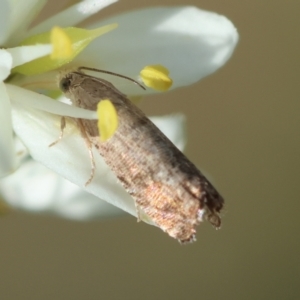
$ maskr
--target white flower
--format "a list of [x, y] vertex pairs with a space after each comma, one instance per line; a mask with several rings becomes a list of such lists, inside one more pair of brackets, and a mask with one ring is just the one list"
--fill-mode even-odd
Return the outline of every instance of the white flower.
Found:
[[[92, 114], [74, 107], [65, 109], [66, 105], [24, 88], [5, 83], [1, 85], [0, 118], [3, 125], [0, 129], [0, 143], [1, 156], [0, 171], [3, 175], [19, 166], [18, 170], [0, 181], [1, 192], [5, 200], [13, 206], [32, 211], [55, 213], [71, 218], [82, 219], [119, 214], [118, 210], [107, 204], [107, 202], [136, 216], [134, 202], [117, 181], [100, 156], [95, 153], [96, 173], [92, 182], [86, 188], [84, 185], [90, 174], [90, 161], [84, 141], [73, 124], [68, 124], [63, 140], [51, 148], [47, 146], [57, 139], [59, 132], [60, 115], [93, 118]], [[238, 39], [237, 31], [229, 20], [222, 16], [193, 7], [158, 7], [126, 13], [90, 26], [93, 28], [118, 22], [118, 29], [108, 33], [93, 41], [71, 64], [75, 66], [81, 65], [104, 69], [122, 74], [139, 80], [140, 71], [147, 65], [161, 64], [168, 69], [173, 80], [172, 89], [194, 83], [221, 67], [231, 56]], [[26, 29], [33, 15], [39, 10], [45, 2], [31, 0], [17, 7], [14, 1], [0, 1], [0, 10], [3, 15], [1, 30], [9, 28], [0, 34], [0, 44], [5, 47], [13, 47], [26, 37], [49, 30], [55, 25], [66, 27], [75, 25], [100, 9], [116, 1], [99, 1], [85, 0], [52, 17], [28, 31]], [[181, 115], [168, 116], [152, 119], [160, 128], [181, 150], [184, 146], [183, 124], [184, 119]], [[9, 74], [16, 58], [7, 48], [0, 57], [0, 78], [5, 79]], [[140, 96], [143, 92], [128, 82], [109, 77], [116, 87], [129, 96]], [[12, 127], [17, 137], [21, 139], [25, 146], [34, 160], [25, 155], [20, 155], [13, 149]], [[26, 85], [39, 82], [40, 78], [53, 80], [53, 73], [48, 73], [12, 82], [15, 84]], [[21, 53], [25, 58], [19, 61], [18, 65], [34, 59], [27, 54]], [[40, 46], [33, 46], [42, 57]], [[148, 88], [144, 94], [156, 92]], [[4, 153], [7, 158], [2, 159]]]

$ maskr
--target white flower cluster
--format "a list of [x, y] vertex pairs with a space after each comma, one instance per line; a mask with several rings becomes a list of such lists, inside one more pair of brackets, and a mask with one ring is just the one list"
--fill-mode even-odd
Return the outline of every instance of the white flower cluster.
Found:
[[[60, 114], [76, 117], [92, 116], [80, 109], [67, 107], [62, 103], [12, 83], [9, 77], [13, 68], [49, 54], [52, 50], [52, 44], [42, 45], [18, 46], [22, 40], [30, 36], [51, 30], [53, 26], [68, 27], [73, 26], [116, 1], [112, 0], [83, 0], [28, 30], [33, 17], [41, 10], [46, 1], [32, 0], [24, 1], [0, 0], [0, 45], [4, 48], [0, 50], [0, 172], [0, 193], [5, 201], [14, 207], [31, 211], [55, 213], [65, 217], [84, 220], [91, 218], [108, 217], [122, 212], [117, 207], [136, 216], [136, 210], [132, 199], [117, 182], [115, 177], [105, 164], [100, 156], [96, 155], [96, 173], [92, 183], [83, 187], [90, 173], [90, 161], [84, 142], [74, 126], [68, 125], [64, 140], [53, 147], [48, 147], [59, 135]], [[220, 68], [230, 57], [238, 41], [238, 34], [232, 23], [223, 16], [194, 7], [180, 6], [182, 7], [155, 7], [129, 12], [92, 24], [89, 28], [96, 28], [107, 24], [118, 23], [118, 28], [95, 40], [70, 63], [75, 66], [81, 65], [104, 69], [138, 79], [140, 71], [145, 65], [160, 64], [168, 68], [173, 81], [172, 89], [192, 84]], [[153, 118], [154, 122], [181, 150], [185, 145], [183, 128], [184, 118], [180, 115]], [[142, 93], [134, 86], [117, 80], [115, 85], [128, 96], [138, 96]], [[155, 92], [148, 89], [145, 94]]]

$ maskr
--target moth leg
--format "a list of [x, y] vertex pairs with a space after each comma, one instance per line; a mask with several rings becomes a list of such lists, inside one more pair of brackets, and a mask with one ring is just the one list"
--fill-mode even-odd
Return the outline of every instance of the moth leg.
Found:
[[94, 157], [92, 149], [93, 146], [86, 132], [82, 123], [82, 120], [78, 119], [78, 126], [80, 130], [82, 136], [85, 142], [88, 149], [91, 165], [91, 173], [89, 178], [85, 184], [86, 187], [89, 183], [90, 184], [94, 177], [96, 168]]
[[59, 136], [57, 140], [50, 144], [48, 147], [51, 147], [57, 144], [63, 137], [64, 130], [66, 126], [66, 124], [65, 117], [62, 117], [61, 119], [61, 123], [60, 125], [61, 131]]

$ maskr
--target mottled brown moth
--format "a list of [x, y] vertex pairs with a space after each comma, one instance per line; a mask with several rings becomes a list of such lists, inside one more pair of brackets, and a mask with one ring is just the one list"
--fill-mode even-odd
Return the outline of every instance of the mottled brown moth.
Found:
[[[86, 74], [82, 70], [95, 71], [112, 74], [109, 72], [85, 67], [81, 67], [76, 70], [60, 75], [59, 86], [66, 97], [70, 99], [73, 105], [86, 109], [97, 110], [97, 105], [101, 100], [109, 99], [116, 109], [119, 123], [116, 132], [107, 141], [101, 142], [96, 120], [76, 119], [77, 123], [82, 135], [86, 139], [91, 151], [91, 147], [95, 147], [110, 168], [115, 174], [128, 193], [132, 196], [136, 204], [138, 216], [141, 210], [158, 226], [172, 237], [183, 243], [195, 241], [196, 227], [204, 217], [209, 220], [212, 225], [219, 229], [221, 222], [219, 214], [223, 206], [224, 201], [217, 191], [198, 169], [186, 157], [146, 116], [140, 109], [136, 106], [121, 92], [109, 82], [103, 79]], [[128, 77], [116, 74], [115, 75], [126, 78]]]

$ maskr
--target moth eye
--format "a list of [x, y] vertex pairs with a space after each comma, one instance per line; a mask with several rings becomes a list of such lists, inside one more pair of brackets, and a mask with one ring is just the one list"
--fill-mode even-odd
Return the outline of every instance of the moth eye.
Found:
[[68, 91], [71, 84], [71, 80], [67, 78], [62, 78], [59, 84], [60, 89], [64, 92], [67, 92]]

